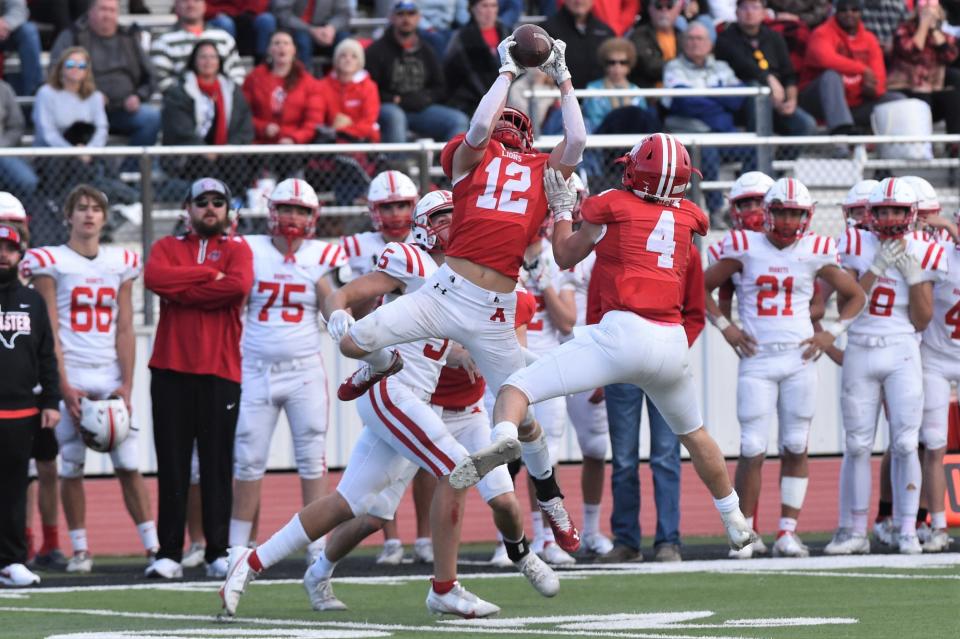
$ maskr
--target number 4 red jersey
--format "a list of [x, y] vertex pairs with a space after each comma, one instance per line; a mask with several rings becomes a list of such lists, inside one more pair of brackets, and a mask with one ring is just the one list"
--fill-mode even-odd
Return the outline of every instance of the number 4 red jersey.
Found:
[[[520, 153], [506, 148], [498, 141], [491, 139], [479, 164], [471, 171], [453, 183], [454, 211], [449, 245], [445, 251], [446, 256], [461, 258], [491, 268], [516, 281], [524, 250], [535, 238], [547, 214], [547, 202], [543, 187], [543, 178], [549, 155], [545, 153]], [[448, 177], [452, 177], [453, 154], [465, 138], [459, 134], [444, 147], [441, 157], [441, 164]]]
[[597, 258], [592, 277], [596, 283], [601, 315], [613, 310], [629, 311], [650, 320], [679, 324], [682, 320], [681, 310], [684, 294], [684, 276], [689, 258], [692, 234], [704, 235], [709, 227], [707, 217], [700, 208], [688, 200], [682, 200], [675, 206], [645, 201], [628, 191], [609, 190], [585, 200], [582, 210], [583, 220], [607, 227], [595, 250]]

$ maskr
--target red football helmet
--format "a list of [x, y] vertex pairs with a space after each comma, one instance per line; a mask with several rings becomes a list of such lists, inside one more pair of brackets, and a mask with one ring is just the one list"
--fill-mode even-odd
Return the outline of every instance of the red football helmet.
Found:
[[625, 164], [622, 181], [623, 185], [642, 198], [674, 204], [683, 199], [693, 173], [702, 177], [699, 171], [693, 167], [688, 153], [683, 144], [672, 135], [657, 132], [645, 138], [628, 153], [617, 161]]
[[524, 153], [533, 153], [533, 129], [531, 120], [525, 113], [512, 107], [504, 107], [501, 115], [493, 130], [491, 137], [506, 146]]

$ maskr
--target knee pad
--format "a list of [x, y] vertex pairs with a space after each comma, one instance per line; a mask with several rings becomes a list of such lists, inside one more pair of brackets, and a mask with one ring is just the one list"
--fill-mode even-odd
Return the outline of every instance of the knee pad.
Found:
[[740, 455], [743, 457], [754, 457], [766, 454], [768, 445], [767, 434], [763, 424], [754, 422], [741, 422], [740, 449]]
[[83, 477], [84, 467], [83, 463], [77, 463], [61, 458], [61, 467], [59, 473], [61, 478], [71, 479]]
[[238, 450], [235, 454], [234, 471], [234, 478], [241, 481], [256, 481], [262, 479], [265, 473], [267, 462], [267, 457], [268, 451], [264, 450], [261, 454], [240, 454]]
[[601, 433], [591, 432], [584, 432], [582, 433], [578, 431], [578, 442], [584, 457], [601, 460], [605, 459], [608, 447], [609, 439], [606, 432]]
[[856, 456], [868, 456], [872, 453], [873, 435], [872, 431], [868, 433], [863, 433], [847, 431], [845, 435], [845, 443], [846, 451], [849, 455]]
[[295, 459], [299, 476], [304, 479], [314, 479], [324, 476], [327, 471], [325, 455], [326, 444], [324, 431], [312, 432], [306, 437], [295, 439], [294, 444]]
[[63, 444], [60, 451], [61, 457], [61, 461], [59, 474], [61, 478], [68, 478], [70, 479], [83, 477], [86, 454], [86, 446], [77, 440], [73, 440]]
[[890, 449], [892, 454], [900, 456], [915, 455], [918, 447], [919, 429], [914, 428], [903, 429], [895, 434], [891, 442]]
[[327, 469], [325, 456], [306, 456], [306, 458], [298, 458], [296, 462], [299, 476], [303, 479], [310, 480], [320, 478], [327, 474]]
[[780, 428], [781, 434], [779, 447], [781, 454], [785, 451], [795, 455], [799, 455], [805, 452], [808, 445], [809, 431], [810, 423], [802, 420], [802, 422], [795, 422], [781, 423]]

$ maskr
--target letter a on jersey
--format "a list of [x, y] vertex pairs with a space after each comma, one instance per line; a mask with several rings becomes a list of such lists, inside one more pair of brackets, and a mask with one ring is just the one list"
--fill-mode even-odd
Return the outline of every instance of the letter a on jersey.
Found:
[[504, 312], [503, 308], [498, 307], [494, 313], [489, 319], [492, 321], [497, 321], [505, 323], [506, 321]]

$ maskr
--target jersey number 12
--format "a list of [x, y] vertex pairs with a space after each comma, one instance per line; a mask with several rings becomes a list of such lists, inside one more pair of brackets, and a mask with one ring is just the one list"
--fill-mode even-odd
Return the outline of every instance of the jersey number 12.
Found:
[[530, 167], [514, 162], [508, 163], [502, 172], [504, 176], [511, 178], [505, 181], [500, 188], [502, 157], [495, 157], [489, 162], [484, 170], [487, 175], [487, 179], [484, 192], [477, 198], [476, 207], [523, 215], [526, 211], [529, 199], [515, 196], [526, 193], [531, 185], [531, 174]]

